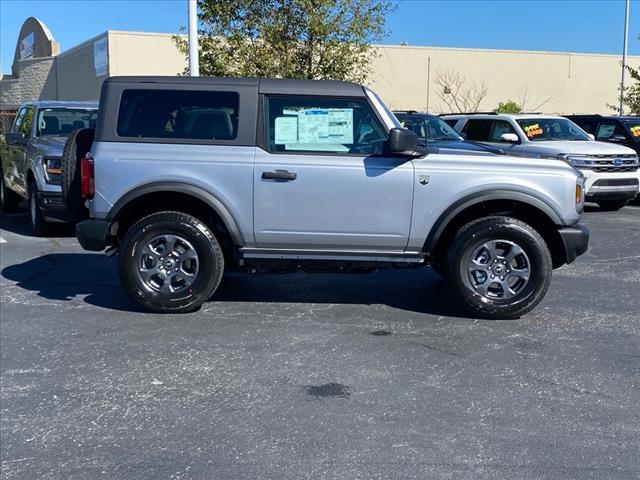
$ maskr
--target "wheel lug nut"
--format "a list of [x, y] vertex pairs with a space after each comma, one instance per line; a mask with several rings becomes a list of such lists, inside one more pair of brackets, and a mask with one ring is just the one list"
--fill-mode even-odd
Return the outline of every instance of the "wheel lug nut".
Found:
[[501, 280], [505, 280], [503, 279], [506, 277], [502, 276], [500, 278]]

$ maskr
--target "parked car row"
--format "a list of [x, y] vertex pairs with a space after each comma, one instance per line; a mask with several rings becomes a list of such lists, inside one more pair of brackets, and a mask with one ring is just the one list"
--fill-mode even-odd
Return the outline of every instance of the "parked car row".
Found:
[[640, 187], [640, 172], [637, 153], [640, 149], [640, 117], [609, 117], [597, 115], [588, 115], [564, 117], [536, 114], [497, 114], [493, 112], [465, 114], [454, 114], [437, 116], [411, 111], [397, 111], [396, 115], [406, 127], [417, 133], [427, 144], [436, 146], [446, 139], [448, 148], [471, 150], [480, 145], [493, 148], [494, 152], [516, 156], [543, 159], [560, 159], [568, 162], [585, 175], [586, 200], [598, 203], [602, 209], [617, 210], [638, 195]]

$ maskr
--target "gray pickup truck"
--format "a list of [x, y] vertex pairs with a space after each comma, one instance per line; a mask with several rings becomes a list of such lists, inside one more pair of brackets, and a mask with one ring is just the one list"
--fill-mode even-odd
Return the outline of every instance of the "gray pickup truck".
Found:
[[373, 91], [360, 85], [335, 81], [186, 77], [111, 77], [103, 84], [97, 129], [69, 139], [76, 153], [62, 164], [80, 184], [78, 197], [66, 199], [88, 209], [90, 217], [76, 225], [76, 236], [85, 249], [117, 254], [121, 283], [132, 298], [151, 310], [161, 312], [191, 312], [214, 295], [225, 269], [242, 267], [250, 273], [295, 271], [366, 272], [382, 268], [410, 268], [431, 266], [444, 275], [454, 302], [472, 315], [493, 318], [515, 318], [531, 310], [545, 296], [553, 269], [572, 261], [587, 249], [589, 234], [579, 223], [584, 201], [584, 177], [566, 161], [531, 159], [419, 147], [416, 134], [404, 128]]
[[34, 234], [39, 235], [46, 233], [48, 223], [72, 220], [62, 199], [61, 180], [61, 159], [65, 143], [69, 134], [78, 128], [93, 128], [96, 122], [98, 106], [96, 102], [36, 101], [23, 104], [19, 109], [10, 132], [0, 137], [0, 161], [1, 167], [0, 206], [3, 212], [8, 213], [15, 211], [23, 198], [28, 201], [32, 230]]

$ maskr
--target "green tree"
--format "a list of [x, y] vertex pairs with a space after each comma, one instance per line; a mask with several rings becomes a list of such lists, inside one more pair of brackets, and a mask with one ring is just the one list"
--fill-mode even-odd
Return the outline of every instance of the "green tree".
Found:
[[[364, 81], [369, 73], [376, 49], [370, 45], [386, 36], [385, 23], [386, 14], [393, 8], [391, 3], [385, 0], [199, 0], [199, 23], [200, 71], [202, 75], [219, 76], [270, 77]], [[176, 43], [183, 53], [187, 54], [188, 46], [185, 36], [175, 36]]]
[[[625, 105], [625, 114], [640, 115], [640, 68], [635, 69], [627, 64], [626, 69], [631, 79], [635, 81], [632, 85], [628, 85], [623, 90], [619, 89], [621, 92], [623, 104]], [[607, 106], [617, 113], [620, 113], [619, 103], [618, 105], [609, 105]]]
[[494, 110], [496, 113], [513, 114], [521, 113], [523, 111], [523, 107], [511, 99], [506, 102], [499, 102], [498, 107]]

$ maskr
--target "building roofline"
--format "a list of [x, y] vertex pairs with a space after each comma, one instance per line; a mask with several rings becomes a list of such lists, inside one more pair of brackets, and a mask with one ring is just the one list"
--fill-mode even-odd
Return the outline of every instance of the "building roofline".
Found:
[[[509, 49], [493, 49], [479, 48], [457, 47], [448, 47], [421, 45], [378, 44], [372, 46], [375, 47], [380, 47], [398, 49], [433, 50], [471, 52], [487, 52], [494, 53], [517, 54], [526, 54], [565, 55], [569, 55], [593, 57], [621, 57], [621, 54], [591, 53], [580, 52], [562, 51], [525, 50]], [[631, 58], [640, 59], [640, 55], [627, 55]]]

